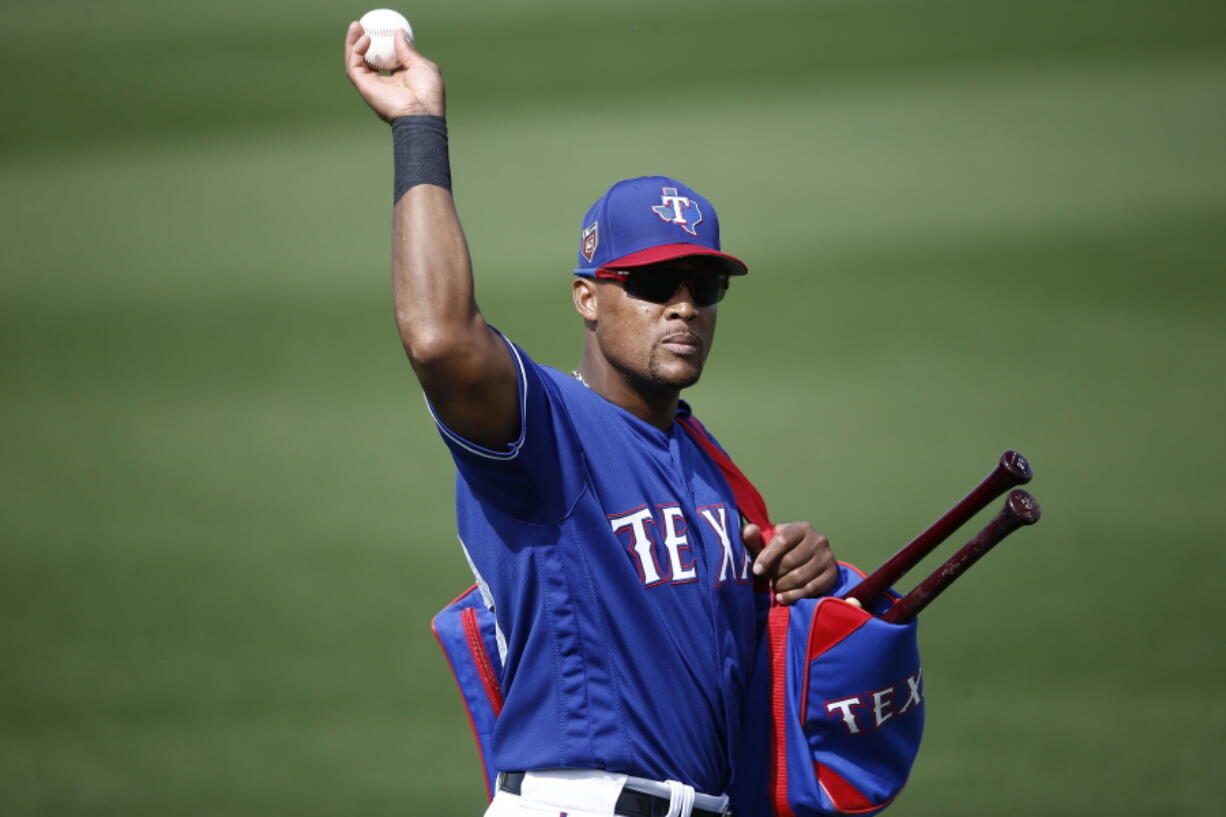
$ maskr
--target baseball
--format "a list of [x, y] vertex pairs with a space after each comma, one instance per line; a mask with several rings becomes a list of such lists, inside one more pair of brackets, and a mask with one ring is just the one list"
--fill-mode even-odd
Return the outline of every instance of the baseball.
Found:
[[401, 31], [406, 34], [410, 43], [414, 41], [411, 27], [407, 19], [399, 13], [390, 9], [374, 9], [365, 14], [358, 20], [364, 31], [371, 39], [371, 44], [365, 55], [367, 64], [377, 70], [393, 70], [399, 66], [399, 60], [396, 53], [394, 37], [399, 36]]

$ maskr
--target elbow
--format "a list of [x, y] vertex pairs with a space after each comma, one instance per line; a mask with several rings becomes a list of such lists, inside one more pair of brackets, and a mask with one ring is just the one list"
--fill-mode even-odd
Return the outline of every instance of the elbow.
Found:
[[456, 328], [435, 327], [427, 329], [408, 330], [402, 326], [400, 334], [403, 346], [414, 368], [420, 373], [462, 369], [465, 363], [478, 356], [480, 347], [470, 327]]
[[401, 330], [401, 338], [404, 349], [414, 367], [420, 369], [424, 368], [428, 369], [446, 365], [448, 360], [455, 356], [459, 344], [452, 334], [438, 331], [424, 332], [410, 332]]

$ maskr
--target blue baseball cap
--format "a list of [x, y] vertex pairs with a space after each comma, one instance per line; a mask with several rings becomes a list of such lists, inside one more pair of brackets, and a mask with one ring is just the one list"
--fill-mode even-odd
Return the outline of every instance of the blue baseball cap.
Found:
[[705, 198], [684, 184], [665, 176], [647, 176], [617, 182], [588, 210], [582, 221], [576, 275], [593, 276], [600, 269], [623, 270], [689, 256], [705, 256], [717, 259], [729, 275], [747, 275], [747, 267], [742, 261], [721, 251], [718, 219], [714, 206]]

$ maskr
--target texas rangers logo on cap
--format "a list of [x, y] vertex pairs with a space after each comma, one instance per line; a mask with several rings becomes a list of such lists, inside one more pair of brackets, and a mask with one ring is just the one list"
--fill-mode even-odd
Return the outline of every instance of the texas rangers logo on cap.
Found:
[[693, 236], [697, 236], [695, 228], [703, 219], [702, 213], [696, 201], [684, 196], [678, 195], [677, 187], [664, 187], [661, 191], [661, 204], [650, 207], [663, 221], [675, 224]]
[[582, 247], [581, 251], [584, 258], [589, 262], [591, 262], [599, 243], [598, 226], [598, 222], [593, 222], [582, 230]]

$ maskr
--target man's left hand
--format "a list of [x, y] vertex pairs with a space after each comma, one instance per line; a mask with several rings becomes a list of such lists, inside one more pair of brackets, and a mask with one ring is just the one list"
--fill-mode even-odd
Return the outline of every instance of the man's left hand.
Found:
[[782, 604], [790, 604], [801, 598], [818, 597], [828, 592], [835, 584], [838, 574], [838, 566], [826, 536], [817, 532], [809, 522], [794, 522], [777, 525], [772, 539], [764, 545], [762, 531], [757, 525], [749, 524], [742, 529], [743, 540], [752, 553], [756, 554], [753, 570], [755, 576], [770, 579], [778, 601]]

